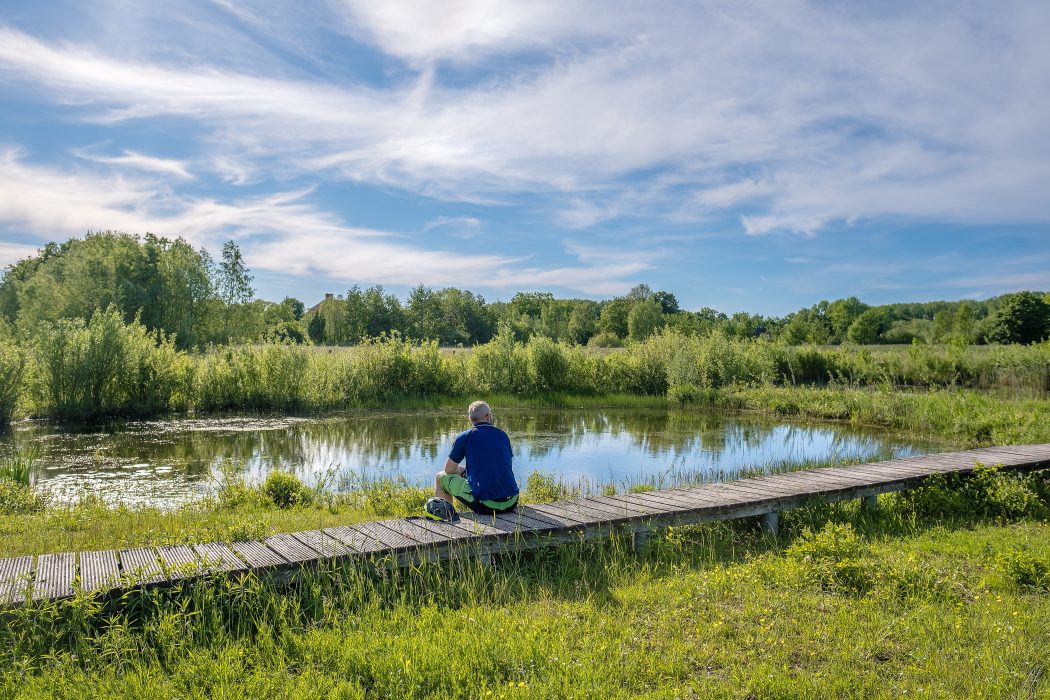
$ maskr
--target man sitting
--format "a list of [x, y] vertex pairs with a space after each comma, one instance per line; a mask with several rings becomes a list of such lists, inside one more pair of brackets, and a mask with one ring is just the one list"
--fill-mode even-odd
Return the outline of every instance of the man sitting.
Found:
[[[427, 511], [433, 513], [430, 502], [441, 499], [452, 505], [454, 497], [476, 513], [490, 515], [512, 511], [518, 502], [518, 487], [512, 469], [512, 450], [507, 433], [492, 425], [491, 407], [485, 401], [475, 401], [469, 407], [467, 415], [473, 426], [456, 437], [443, 470], [435, 476], [435, 499], [428, 500]], [[466, 466], [460, 466], [466, 458]]]

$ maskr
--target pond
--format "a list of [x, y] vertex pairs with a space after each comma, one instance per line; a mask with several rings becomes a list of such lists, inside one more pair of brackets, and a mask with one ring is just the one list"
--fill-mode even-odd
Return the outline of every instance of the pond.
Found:
[[[364, 479], [403, 477], [411, 483], [428, 484], [443, 464], [454, 436], [468, 425], [459, 412], [458, 411], [352, 412], [310, 417], [234, 416], [112, 423], [101, 426], [70, 428], [35, 422], [19, 422], [0, 438], [0, 452], [35, 449], [34, 482], [52, 493], [55, 500], [70, 501], [94, 493], [111, 503], [173, 507], [211, 491], [224, 463], [235, 463], [250, 480], [262, 480], [273, 468], [292, 471], [310, 483], [325, 478], [332, 488], [347, 489]], [[938, 450], [937, 444], [839, 424], [799, 424], [771, 421], [752, 416], [665, 409], [497, 409], [495, 423], [509, 433], [515, 452], [515, 471], [522, 485], [532, 470], [549, 473], [567, 482], [614, 483], [620, 488], [646, 481], [665, 486], [685, 478], [732, 479], [743, 470], [770, 470], [778, 463], [835, 458], [874, 461]]]

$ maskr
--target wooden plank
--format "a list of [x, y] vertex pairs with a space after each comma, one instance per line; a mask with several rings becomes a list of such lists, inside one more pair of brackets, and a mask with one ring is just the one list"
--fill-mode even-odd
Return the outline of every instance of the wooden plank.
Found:
[[386, 545], [373, 537], [353, 528], [345, 526], [339, 526], [331, 528], [325, 528], [323, 532], [335, 538], [345, 545], [353, 551], [359, 553], [367, 554], [380, 552], [389, 549]]
[[562, 501], [551, 503], [532, 505], [533, 510], [550, 516], [567, 520], [583, 526], [597, 526], [609, 520], [607, 514], [602, 510], [589, 509], [578, 501]]
[[33, 560], [31, 556], [21, 556], [12, 558], [0, 559], [0, 603], [19, 603], [24, 602], [32, 587], [32, 566]]
[[290, 562], [260, 542], [250, 541], [237, 541], [230, 543], [231, 549], [243, 558], [251, 569], [262, 569], [286, 566]]
[[637, 507], [644, 509], [648, 515], [658, 515], [678, 511], [682, 509], [681, 505], [649, 496], [645, 493], [615, 494], [606, 498], [631, 504]]
[[293, 536], [304, 544], [320, 553], [324, 558], [331, 558], [344, 557], [357, 552], [343, 543], [339, 540], [321, 530], [308, 531], [293, 533]]
[[166, 545], [157, 548], [166, 574], [169, 580], [173, 581], [197, 576], [204, 572], [205, 568], [195, 551], [188, 545]]
[[417, 526], [443, 537], [448, 540], [460, 543], [472, 540], [480, 540], [483, 529], [488, 529], [494, 534], [500, 532], [492, 528], [476, 523], [479, 527], [477, 533], [468, 528], [459, 527], [465, 522], [462, 518], [455, 523], [434, 520], [423, 517], [407, 518]]
[[322, 557], [320, 553], [289, 534], [277, 534], [263, 539], [262, 543], [288, 561], [294, 563], [300, 563], [314, 561]]
[[701, 498], [693, 494], [679, 493], [669, 490], [643, 492], [631, 495], [638, 497], [642, 501], [668, 504], [676, 510], [695, 510], [710, 507], [712, 502], [710, 497]]
[[248, 567], [242, 559], [231, 549], [226, 544], [216, 542], [193, 545], [193, 548], [209, 572], [234, 572], [247, 571]]
[[71, 597], [74, 593], [73, 584], [75, 573], [75, 553], [62, 553], [58, 554], [46, 554], [38, 557], [33, 589], [33, 600], [44, 600]]
[[407, 537], [381, 525], [377, 522], [365, 522], [363, 523], [356, 523], [351, 527], [382, 546], [376, 552], [388, 551], [392, 553], [403, 552], [417, 547], [418, 543]]
[[633, 512], [628, 509], [621, 503], [607, 503], [597, 500], [592, 497], [571, 503], [579, 503], [581, 506], [597, 513], [603, 513], [602, 518], [602, 523], [622, 523], [644, 514], [643, 511], [637, 510]]
[[519, 505], [513, 512], [494, 515], [484, 515], [472, 513], [461, 513], [461, 520], [484, 525], [501, 531], [505, 533], [535, 533], [561, 529], [568, 526], [573, 528], [577, 525], [576, 521], [553, 517], [535, 510], [533, 506]]
[[413, 521], [405, 519], [391, 519], [378, 522], [378, 524], [391, 530], [398, 535], [402, 536], [414, 542], [418, 545], [446, 545], [450, 542], [450, 538], [419, 526]]
[[122, 578], [132, 584], [150, 584], [163, 582], [166, 578], [157, 554], [156, 550], [150, 547], [142, 547], [119, 550]]
[[643, 518], [654, 514], [657, 510], [652, 507], [628, 498], [618, 498], [611, 496], [597, 496], [587, 499], [593, 502], [604, 504], [616, 508], [621, 512], [636, 518]]
[[79, 556], [79, 586], [82, 591], [90, 593], [105, 591], [120, 586], [120, 569], [116, 550], [104, 550], [96, 551], [81, 552]]

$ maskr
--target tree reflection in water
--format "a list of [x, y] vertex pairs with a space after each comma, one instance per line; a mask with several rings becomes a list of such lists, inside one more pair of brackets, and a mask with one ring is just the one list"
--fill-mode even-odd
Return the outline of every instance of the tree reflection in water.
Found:
[[[0, 451], [35, 447], [38, 453], [34, 478], [61, 499], [69, 499], [89, 490], [109, 500], [170, 506], [194, 498], [210, 488], [211, 476], [226, 460], [242, 465], [250, 479], [261, 479], [273, 468], [292, 470], [308, 481], [325, 472], [353, 472], [354, 479], [403, 476], [410, 482], [427, 483], [442, 461], [455, 434], [466, 427], [464, 416], [452, 411], [417, 411], [409, 412], [350, 412], [310, 418], [246, 416], [118, 423], [75, 429], [35, 423], [20, 423], [0, 439]], [[925, 451], [932, 445], [918, 441], [905, 442], [880, 433], [843, 425], [806, 425], [767, 421], [757, 417], [682, 410], [632, 409], [533, 410], [497, 408], [497, 423], [511, 435], [519, 480], [535, 469], [572, 481], [635, 483], [675, 473], [731, 476], [743, 469], [759, 470], [780, 462], [831, 458], [885, 459]]]

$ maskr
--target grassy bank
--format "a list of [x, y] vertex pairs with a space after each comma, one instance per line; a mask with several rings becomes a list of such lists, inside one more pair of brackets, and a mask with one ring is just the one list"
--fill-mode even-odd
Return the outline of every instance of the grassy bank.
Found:
[[222, 580], [106, 605], [85, 601], [25, 609], [0, 617], [0, 695], [7, 697], [395, 697], [399, 698], [570, 697], [1048, 697], [1050, 691], [1045, 650], [1050, 646], [1050, 532], [1040, 480], [990, 474], [955, 499], [960, 484], [934, 484], [904, 496], [884, 496], [875, 515], [850, 504], [811, 506], [784, 514], [780, 539], [761, 537], [752, 521], [674, 529], [637, 553], [620, 537], [505, 557], [488, 569], [466, 560], [381, 574], [356, 569], [320, 572], [287, 589], [254, 578], [242, 583]]
[[738, 387], [827, 386], [905, 388], [973, 389], [1013, 398], [1044, 398], [1050, 388], [1050, 344], [986, 348], [915, 346], [897, 349], [795, 347], [760, 341], [734, 341], [716, 333], [698, 338], [668, 331], [614, 352], [596, 352], [534, 336], [527, 344], [517, 343], [508, 331], [468, 352], [443, 352], [433, 343], [413, 344], [396, 337], [370, 341], [349, 352], [322, 352], [292, 345], [217, 347], [196, 354], [177, 350], [170, 339], [149, 333], [139, 324], [125, 325], [118, 314], [99, 312], [89, 323], [65, 322], [45, 328], [26, 347], [0, 342], [0, 424], [15, 416], [35, 416], [61, 420], [93, 420], [108, 416], [140, 416], [193, 411], [262, 410], [288, 412], [319, 411], [440, 397], [503, 394], [525, 398], [554, 393], [601, 397], [617, 394], [668, 398], [677, 403], [701, 402], [708, 391]]

